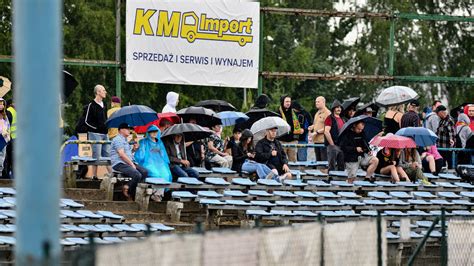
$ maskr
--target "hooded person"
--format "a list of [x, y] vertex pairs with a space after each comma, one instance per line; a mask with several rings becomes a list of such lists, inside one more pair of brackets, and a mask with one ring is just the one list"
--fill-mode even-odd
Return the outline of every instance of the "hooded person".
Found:
[[469, 118], [466, 114], [462, 113], [463, 114], [459, 114], [457, 123], [456, 124], [456, 136], [457, 140], [456, 141], [457, 147], [462, 148], [466, 148], [466, 143], [468, 139], [472, 136], [472, 132], [469, 126], [471, 122]]
[[[289, 133], [279, 138], [279, 141], [283, 144], [297, 144], [300, 135], [304, 134], [304, 129], [302, 128], [298, 119], [297, 113], [292, 107], [292, 103], [290, 95], [283, 95], [280, 99], [280, 106], [278, 112], [284, 121], [285, 120], [289, 125], [291, 129]], [[286, 147], [284, 150], [288, 157], [288, 161], [296, 161], [297, 157], [296, 148]]]
[[255, 105], [250, 109], [262, 109], [266, 108], [271, 101], [271, 100], [266, 94], [262, 94], [258, 96], [255, 102]]
[[172, 92], [168, 92], [166, 97], [167, 103], [163, 108], [162, 111], [162, 113], [176, 113], [176, 108], [178, 104], [179, 100], [179, 94], [175, 92], [171, 91]]
[[470, 120], [469, 126], [472, 132], [473, 130], [474, 132], [474, 104], [467, 104], [464, 108], [464, 114], [466, 114]]
[[[292, 106], [293, 108], [296, 112], [298, 119], [300, 125], [304, 132], [303, 134], [299, 135], [298, 142], [298, 144], [307, 144], [308, 142], [309, 127], [312, 125], [312, 117], [310, 113], [306, 111], [302, 105], [297, 101], [293, 101]], [[306, 161], [307, 159], [307, 148], [298, 148], [297, 155], [297, 157], [298, 161]]]
[[345, 166], [343, 153], [341, 149], [338, 145], [338, 140], [340, 131], [344, 125], [344, 121], [341, 116], [343, 108], [341, 103], [336, 99], [333, 103], [331, 107], [331, 115], [328, 116], [324, 122], [324, 126], [325, 146], [327, 147], [327, 151], [328, 165], [329, 171], [336, 170], [343, 171]]

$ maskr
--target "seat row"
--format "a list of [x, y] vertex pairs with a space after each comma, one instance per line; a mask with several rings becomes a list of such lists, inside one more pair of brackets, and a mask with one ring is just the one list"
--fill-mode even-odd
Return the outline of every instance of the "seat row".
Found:
[[[94, 212], [89, 210], [60, 210], [60, 217], [62, 222], [81, 223], [96, 223], [100, 222], [115, 223], [123, 223], [124, 217], [120, 215], [115, 214], [109, 211], [98, 211]], [[0, 221], [13, 221], [16, 217], [16, 210], [8, 210], [0, 210]]]
[[[60, 199], [60, 208], [65, 209], [79, 209], [84, 207], [84, 205], [73, 200], [69, 199]], [[4, 198], [0, 198], [0, 209], [5, 209], [14, 208], [16, 205], [16, 198], [12, 197], [2, 197]]]

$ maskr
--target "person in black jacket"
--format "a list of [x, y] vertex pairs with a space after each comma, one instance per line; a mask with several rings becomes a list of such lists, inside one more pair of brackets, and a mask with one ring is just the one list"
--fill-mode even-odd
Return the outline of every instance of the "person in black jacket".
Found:
[[379, 161], [377, 157], [373, 156], [370, 151], [369, 146], [365, 138], [363, 131], [365, 125], [363, 121], [358, 122], [353, 124], [350, 130], [346, 130], [339, 138], [339, 143], [341, 148], [344, 153], [345, 168], [348, 174], [347, 183], [353, 183], [357, 175], [357, 171], [359, 167], [366, 168], [366, 180], [375, 181], [374, 177], [374, 173], [377, 167]]
[[251, 131], [246, 128], [242, 133], [240, 140], [238, 144], [232, 146], [232, 154], [233, 160], [232, 169], [238, 172], [245, 171], [251, 174], [256, 173], [260, 179], [271, 179], [275, 176], [278, 176], [278, 172], [275, 170], [273, 171], [266, 165], [255, 161], [255, 153], [253, 145], [253, 135]]
[[[106, 98], [107, 93], [105, 87], [101, 85], [96, 85], [94, 88], [95, 99], [88, 104], [85, 115], [85, 125], [87, 126], [88, 138], [90, 140], [95, 140], [99, 141], [104, 140], [109, 140], [107, 134], [108, 130], [105, 124], [107, 117], [107, 108], [103, 100]], [[109, 157], [110, 151], [110, 145], [94, 144], [92, 148], [92, 158], [98, 159], [101, 157]], [[93, 166], [93, 178], [97, 178], [97, 166]], [[108, 168], [109, 172], [112, 172], [109, 166]]]
[[281, 143], [277, 139], [276, 141], [277, 128], [267, 129], [265, 138], [264, 138], [257, 143], [255, 151], [255, 160], [260, 163], [266, 164], [271, 170], [275, 169], [280, 176], [277, 180], [288, 179], [292, 179], [292, 175], [288, 166], [288, 159], [285, 152], [282, 147]]
[[[285, 144], [297, 144], [300, 135], [304, 134], [304, 130], [301, 126], [296, 112], [292, 107], [292, 100], [290, 96], [285, 95], [280, 98], [280, 106], [277, 111], [280, 115], [290, 126], [290, 132], [280, 137], [278, 140]], [[288, 160], [293, 161], [293, 162], [297, 160], [297, 155], [296, 148], [289, 147], [284, 149], [288, 157]]]

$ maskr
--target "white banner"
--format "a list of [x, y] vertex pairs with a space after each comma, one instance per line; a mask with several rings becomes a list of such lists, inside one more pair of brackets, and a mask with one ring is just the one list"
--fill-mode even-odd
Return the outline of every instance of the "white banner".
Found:
[[126, 81], [216, 86], [251, 88], [258, 88], [259, 40], [259, 3], [253, 2], [223, 1], [209, 0], [193, 1], [137, 0], [128, 0], [126, 12]]

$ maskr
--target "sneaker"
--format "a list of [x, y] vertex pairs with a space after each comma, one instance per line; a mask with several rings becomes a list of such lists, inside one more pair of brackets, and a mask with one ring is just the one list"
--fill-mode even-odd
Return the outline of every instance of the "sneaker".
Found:
[[431, 183], [425, 178], [424, 178], [420, 180], [420, 183], [424, 185], [431, 185]]
[[355, 178], [353, 177], [349, 178], [347, 178], [347, 183], [352, 184], [353, 184], [353, 183], [355, 180]]
[[273, 179], [273, 178], [275, 174], [274, 174], [271, 170], [269, 174], [266, 174], [268, 175], [264, 178], [267, 179]]
[[162, 197], [158, 194], [160, 193], [156, 193], [156, 192], [152, 194], [150, 198], [152, 201], [156, 202], [160, 202], [162, 201]]

